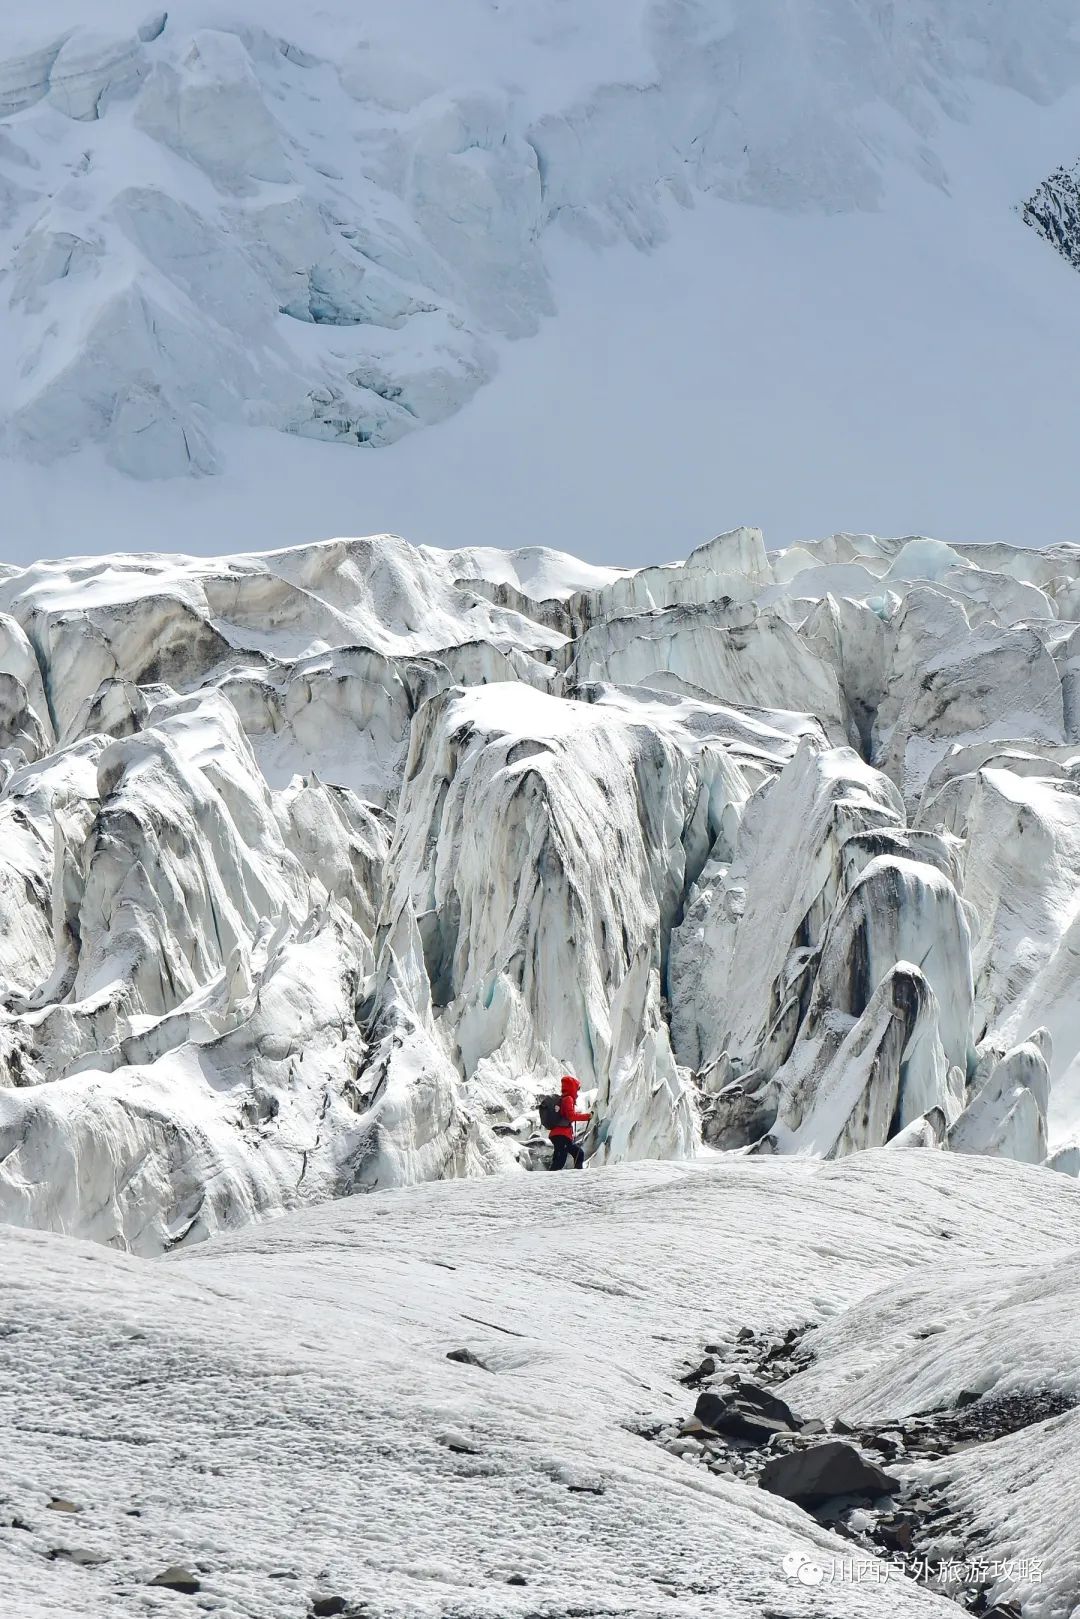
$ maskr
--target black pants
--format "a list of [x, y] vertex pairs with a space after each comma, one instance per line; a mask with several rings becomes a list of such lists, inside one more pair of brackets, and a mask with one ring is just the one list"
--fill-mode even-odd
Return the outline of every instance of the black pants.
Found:
[[553, 1149], [553, 1155], [550, 1167], [551, 1171], [561, 1170], [565, 1168], [568, 1155], [573, 1157], [575, 1168], [582, 1169], [584, 1160], [584, 1152], [582, 1147], [574, 1141], [564, 1136], [552, 1137]]

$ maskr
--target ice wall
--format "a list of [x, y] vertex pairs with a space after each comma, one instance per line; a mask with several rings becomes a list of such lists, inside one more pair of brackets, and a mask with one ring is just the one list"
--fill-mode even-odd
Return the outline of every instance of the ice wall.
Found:
[[182, 557], [85, 558], [8, 571], [0, 593], [0, 1216], [153, 1253], [300, 1203], [409, 1181], [539, 1166], [536, 1097], [573, 1070], [596, 1117], [584, 1136], [595, 1163], [717, 1150], [841, 1154], [894, 1140], [1071, 1166], [1080, 1118], [1080, 1038], [1072, 971], [1080, 903], [1079, 744], [1071, 694], [1080, 554], [842, 536], [769, 556], [758, 532], [741, 528], [702, 547], [682, 565], [604, 576], [556, 553], [433, 552], [387, 536], [200, 562]]

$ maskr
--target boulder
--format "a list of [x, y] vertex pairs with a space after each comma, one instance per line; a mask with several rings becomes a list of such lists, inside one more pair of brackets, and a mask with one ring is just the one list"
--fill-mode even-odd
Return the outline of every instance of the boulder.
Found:
[[758, 1445], [765, 1445], [776, 1435], [792, 1435], [793, 1430], [781, 1420], [767, 1416], [753, 1408], [745, 1406], [736, 1399], [726, 1411], [717, 1431], [734, 1438], [743, 1439]]
[[798, 1421], [783, 1402], [748, 1383], [735, 1394], [720, 1394], [707, 1390], [700, 1396], [695, 1407], [695, 1417], [715, 1432], [765, 1445], [774, 1435], [792, 1433], [798, 1428]]
[[788, 1405], [781, 1399], [770, 1391], [747, 1381], [742, 1381], [739, 1386], [737, 1398], [742, 1405], [751, 1407], [765, 1415], [783, 1423], [790, 1428], [797, 1429], [802, 1427], [801, 1419], [795, 1416]]
[[854, 1447], [842, 1441], [833, 1440], [806, 1450], [787, 1453], [770, 1459], [761, 1473], [759, 1483], [762, 1488], [806, 1507], [811, 1507], [838, 1496], [860, 1495], [875, 1496], [891, 1493], [899, 1488], [899, 1481], [860, 1454]]
[[487, 1369], [482, 1361], [470, 1350], [466, 1348], [457, 1348], [446, 1353], [446, 1360]]
[[197, 1576], [189, 1570], [179, 1565], [174, 1565], [167, 1568], [150, 1580], [148, 1584], [153, 1587], [166, 1588], [184, 1594], [197, 1594], [201, 1588], [201, 1583]]

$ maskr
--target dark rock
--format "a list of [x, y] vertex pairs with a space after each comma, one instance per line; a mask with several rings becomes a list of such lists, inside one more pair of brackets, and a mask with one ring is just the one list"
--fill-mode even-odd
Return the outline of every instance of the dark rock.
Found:
[[519, 1573], [516, 1573], [508, 1577], [506, 1584], [514, 1586], [527, 1586], [527, 1578]]
[[929, 1432], [905, 1429], [903, 1435], [905, 1446], [908, 1451], [935, 1454], [938, 1448], [938, 1440], [934, 1434]]
[[346, 1599], [340, 1596], [334, 1595], [312, 1599], [310, 1612], [314, 1619], [335, 1619], [335, 1616], [345, 1613], [348, 1605]]
[[742, 1405], [752, 1407], [763, 1415], [781, 1422], [791, 1429], [801, 1429], [801, 1420], [795, 1416], [785, 1402], [769, 1391], [747, 1381], [741, 1381], [736, 1396]]
[[[722, 1395], [709, 1390], [700, 1395], [695, 1407], [695, 1417], [714, 1432], [764, 1445], [776, 1434], [793, 1433], [793, 1427], [781, 1417], [772, 1415], [758, 1408], [754, 1403], [743, 1398], [743, 1393]], [[776, 1405], [786, 1410], [782, 1402], [776, 1401]]]
[[1071, 171], [1062, 164], [1042, 181], [1020, 209], [1021, 218], [1075, 268], [1080, 268], [1080, 165], [1075, 165]]
[[711, 1355], [707, 1355], [694, 1370], [684, 1375], [680, 1380], [681, 1384], [688, 1385], [714, 1375], [717, 1369], [717, 1363]]
[[857, 1430], [838, 1416], [832, 1419], [830, 1426], [830, 1431], [837, 1434], [848, 1435], [853, 1435]]
[[897, 1441], [888, 1435], [882, 1434], [873, 1434], [866, 1437], [864, 1441], [867, 1447], [873, 1449], [883, 1455], [886, 1460], [893, 1460], [900, 1453], [901, 1447]]
[[170, 1589], [183, 1594], [197, 1594], [201, 1589], [201, 1583], [195, 1574], [181, 1566], [175, 1565], [169, 1567], [147, 1582], [150, 1586]]
[[731, 1394], [722, 1395], [708, 1389], [700, 1394], [695, 1405], [694, 1414], [698, 1421], [715, 1429], [717, 1420], [719, 1421], [731, 1400]]
[[899, 1481], [865, 1458], [852, 1446], [841, 1441], [831, 1440], [807, 1449], [786, 1452], [769, 1460], [759, 1478], [760, 1487], [804, 1506], [813, 1506], [838, 1496], [878, 1496], [891, 1493], [899, 1488]]
[[817, 1434], [823, 1434], [828, 1431], [825, 1422], [819, 1418], [811, 1418], [802, 1423], [800, 1430], [804, 1435]]
[[876, 1533], [881, 1545], [887, 1550], [895, 1552], [910, 1552], [914, 1544], [918, 1521], [916, 1515], [898, 1514], [892, 1518], [880, 1520], [877, 1526]]
[[717, 1431], [727, 1436], [748, 1441], [756, 1445], [764, 1445], [777, 1436], [793, 1436], [793, 1430], [784, 1422], [761, 1413], [750, 1407], [744, 1407], [736, 1400], [727, 1410]]
[[738, 1333], [735, 1342], [742, 1343], [752, 1342], [755, 1336], [753, 1329], [744, 1326]]
[[466, 1348], [460, 1348], [447, 1352], [446, 1360], [487, 1369], [484, 1364], [473, 1352]]
[[926, 1441], [932, 1442], [934, 1455], [948, 1453], [963, 1445], [1001, 1438], [1035, 1424], [1063, 1414], [1077, 1406], [1076, 1397], [1053, 1388], [1002, 1395], [963, 1396], [950, 1408], [920, 1414], [911, 1424]]
[[1016, 1601], [1010, 1601], [998, 1604], [984, 1613], [983, 1619], [1022, 1619], [1022, 1609]]
[[52, 1498], [47, 1505], [47, 1509], [56, 1512], [72, 1514], [78, 1513], [82, 1510], [79, 1506], [64, 1498]]

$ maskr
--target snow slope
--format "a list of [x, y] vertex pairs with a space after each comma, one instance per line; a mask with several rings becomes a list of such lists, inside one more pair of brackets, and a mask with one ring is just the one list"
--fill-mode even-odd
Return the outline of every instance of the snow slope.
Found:
[[719, 535], [678, 566], [604, 572], [551, 552], [437, 552], [384, 536], [210, 560], [150, 555], [40, 563], [0, 580], [0, 988], [0, 1217], [153, 1255], [309, 1202], [426, 1180], [529, 1170], [544, 1161], [536, 1099], [572, 1069], [603, 1126], [587, 1133], [597, 1164], [719, 1150], [837, 1157], [904, 1138], [1066, 1170], [1080, 1169], [1080, 1029], [1074, 992], [1079, 864], [1077, 642], [1080, 554], [843, 535], [769, 555], [756, 529]]
[[[624, 1166], [601, 1174], [448, 1184], [384, 1193], [308, 1213], [154, 1264], [36, 1232], [0, 1231], [4, 1453], [0, 1468], [0, 1593], [7, 1612], [97, 1619], [200, 1610], [247, 1619], [303, 1619], [315, 1598], [338, 1597], [372, 1619], [617, 1615], [642, 1619], [956, 1615], [955, 1605], [898, 1577], [843, 1575], [853, 1549], [792, 1504], [669, 1455], [636, 1431], [658, 1420], [681, 1421], [695, 1397], [676, 1380], [706, 1342], [730, 1345], [745, 1325], [770, 1335], [816, 1322], [817, 1362], [789, 1387], [806, 1417], [869, 1407], [891, 1414], [954, 1400], [960, 1387], [1079, 1390], [1075, 1335], [1017, 1299], [1015, 1278], [1026, 1265], [1061, 1283], [1075, 1270], [1076, 1186], [1031, 1168], [924, 1152], [883, 1152], [830, 1164], [784, 1161]], [[1076, 1470], [1045, 1423], [952, 1459], [962, 1479], [976, 1457], [975, 1505], [994, 1531], [981, 1546], [988, 1563], [1018, 1540], [1045, 1571], [1021, 1586], [1025, 1617], [1064, 1619], [1076, 1598]], [[793, 1552], [840, 1571], [827, 1587], [812, 1590], [784, 1571]], [[147, 1584], [175, 1564], [202, 1582], [195, 1600]], [[1010, 1524], [1018, 1446], [1026, 1446], [1027, 1496]]]
[[1051, 173], [1074, 162], [1080, 51], [1066, 0], [915, 0], [866, 8], [846, 0], [581, 0], [464, 0], [450, 13], [426, 0], [391, 6], [178, 0], [166, 13], [135, 0], [110, 0], [90, 25], [73, 0], [48, 0], [0, 20], [0, 364], [6, 555], [39, 556], [42, 531], [78, 533], [95, 550], [145, 534], [164, 549], [226, 550], [245, 532], [254, 545], [393, 527], [442, 545], [552, 543], [618, 563], [674, 549], [663, 535], [707, 533], [719, 510], [765, 522], [778, 540], [836, 525], [1047, 542], [1071, 535], [1075, 502], [1070, 434], [1080, 322], [1075, 276], [1018, 212]]

